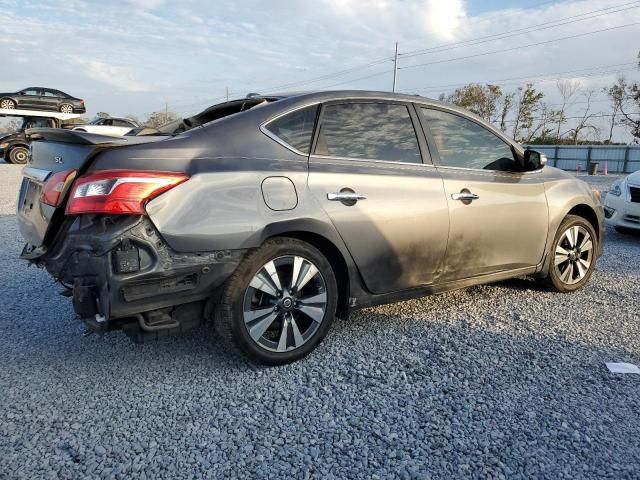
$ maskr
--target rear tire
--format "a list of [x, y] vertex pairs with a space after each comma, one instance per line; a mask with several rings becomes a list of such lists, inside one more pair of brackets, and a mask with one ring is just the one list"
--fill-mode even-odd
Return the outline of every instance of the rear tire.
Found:
[[306, 242], [289, 238], [275, 238], [269, 240], [261, 247], [246, 256], [226, 283], [215, 314], [214, 327], [225, 344], [238, 350], [255, 362], [267, 365], [282, 365], [301, 359], [313, 351], [326, 335], [335, 316], [338, 295], [336, 278], [329, 262], [320, 251]]
[[28, 148], [19, 146], [18, 147], [14, 147], [10, 150], [9, 155], [9, 159], [10, 163], [23, 165], [28, 162]]
[[594, 229], [590, 222], [580, 216], [568, 215], [559, 226], [550, 252], [551, 262], [548, 275], [543, 281], [546, 287], [556, 292], [567, 293], [581, 289], [589, 280], [595, 267], [598, 240]]
[[65, 113], [69, 114], [73, 113], [73, 106], [69, 104], [62, 104], [59, 106], [59, 110], [61, 113]]
[[3, 99], [1, 100], [0, 101], [0, 109], [15, 109], [16, 107], [16, 102], [10, 99]]

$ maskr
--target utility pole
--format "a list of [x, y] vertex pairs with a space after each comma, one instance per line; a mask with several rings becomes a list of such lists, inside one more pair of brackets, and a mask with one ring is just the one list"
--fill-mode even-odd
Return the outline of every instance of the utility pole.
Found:
[[168, 121], [168, 102], [165, 102], [165, 107], [164, 122], [162, 123], [167, 123]]
[[226, 100], [228, 103], [229, 99], [229, 91], [228, 87], [229, 86], [225, 87], [226, 91]]
[[398, 42], [395, 42], [395, 47], [394, 64], [393, 79], [393, 83], [392, 92], [396, 92], [397, 71], [398, 50]]

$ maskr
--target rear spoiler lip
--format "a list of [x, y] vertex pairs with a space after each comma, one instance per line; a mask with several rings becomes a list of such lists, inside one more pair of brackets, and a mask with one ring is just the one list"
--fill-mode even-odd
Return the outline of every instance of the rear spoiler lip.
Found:
[[119, 145], [126, 144], [127, 140], [123, 138], [113, 137], [108, 136], [62, 129], [50, 128], [33, 128], [25, 130], [25, 133], [30, 140], [43, 140], [55, 142], [88, 145]]
[[54, 128], [32, 128], [24, 131], [29, 140], [40, 140], [63, 143], [99, 146], [120, 146], [133, 145], [168, 139], [167, 135], [157, 136], [150, 135], [146, 136], [116, 137], [78, 131]]

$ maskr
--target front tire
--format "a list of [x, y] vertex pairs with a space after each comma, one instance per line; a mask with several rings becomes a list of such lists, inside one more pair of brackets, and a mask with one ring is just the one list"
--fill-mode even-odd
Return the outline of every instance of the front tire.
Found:
[[15, 109], [16, 107], [16, 102], [10, 99], [3, 99], [1, 100], [0, 101], [0, 109]]
[[214, 324], [217, 332], [225, 343], [237, 349], [254, 361], [268, 365], [282, 365], [301, 359], [314, 350], [327, 333], [335, 315], [338, 295], [336, 278], [330, 264], [321, 252], [308, 243], [293, 238], [277, 238], [266, 241], [263, 246], [247, 255], [227, 282], [217, 309]]
[[10, 163], [23, 165], [28, 162], [28, 148], [17, 146], [19, 147], [14, 147], [10, 150], [9, 155], [9, 159]]
[[551, 263], [548, 276], [544, 280], [547, 287], [552, 290], [564, 293], [572, 292], [581, 289], [589, 280], [595, 267], [597, 247], [597, 237], [594, 229], [590, 222], [580, 216], [568, 215], [561, 224], [556, 234], [551, 251]]

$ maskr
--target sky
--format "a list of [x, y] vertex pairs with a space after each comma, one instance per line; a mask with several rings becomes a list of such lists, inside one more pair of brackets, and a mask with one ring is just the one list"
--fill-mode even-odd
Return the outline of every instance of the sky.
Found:
[[[254, 92], [348, 89], [391, 90], [395, 41], [399, 42], [398, 91], [436, 97], [468, 82], [496, 83], [509, 91], [530, 80], [544, 92], [547, 103], [558, 102], [556, 78], [575, 78], [586, 89], [595, 89], [592, 108], [606, 114], [609, 108], [601, 89], [622, 73], [630, 80], [640, 80], [637, 55], [640, 50], [640, 1], [618, 0], [545, 1], [531, 0], [349, 0], [264, 1], [152, 0], [0, 0], [0, 91], [13, 91], [31, 86], [50, 86], [86, 100], [89, 116], [99, 111], [141, 117], [166, 107], [184, 117], [225, 99], [227, 88], [232, 99]], [[579, 115], [585, 103], [577, 99], [572, 112]], [[615, 134], [624, 141], [622, 130]]]

